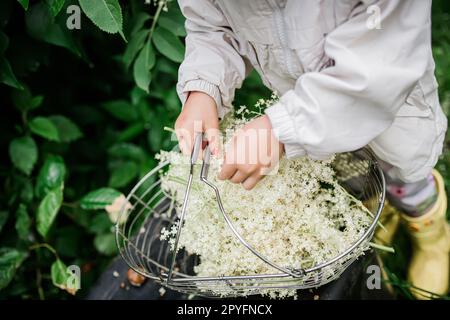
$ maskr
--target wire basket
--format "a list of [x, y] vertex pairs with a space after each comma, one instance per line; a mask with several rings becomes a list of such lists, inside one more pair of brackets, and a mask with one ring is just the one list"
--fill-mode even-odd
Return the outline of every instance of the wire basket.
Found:
[[[128, 202], [122, 207], [121, 215], [116, 226], [116, 238], [120, 253], [129, 266], [138, 273], [168, 288], [186, 293], [209, 297], [238, 297], [259, 294], [267, 289], [304, 289], [318, 287], [334, 280], [368, 248], [384, 204], [385, 184], [383, 173], [370, 149], [364, 148], [353, 152], [338, 155], [332, 165], [336, 172], [340, 184], [352, 195], [363, 202], [366, 207], [372, 214], [371, 224], [360, 238], [342, 253], [330, 260], [306, 269], [292, 269], [277, 265], [262, 255], [243, 239], [233, 226], [221, 203], [219, 190], [207, 180], [207, 172], [209, 164], [209, 149], [205, 153], [200, 178], [214, 190], [223, 217], [239, 241], [254, 254], [278, 271], [272, 274], [226, 275], [206, 277], [197, 276], [193, 268], [200, 263], [200, 257], [177, 246], [182, 225], [179, 221], [183, 221], [193, 170], [189, 178], [185, 201], [181, 214], [175, 208], [174, 199], [161, 188], [160, 174], [170, 163], [162, 163], [146, 175], [132, 190], [127, 198]], [[176, 224], [178, 231], [174, 251], [168, 241], [160, 239], [162, 228], [169, 229]], [[194, 147], [193, 156], [196, 160], [198, 152]]]

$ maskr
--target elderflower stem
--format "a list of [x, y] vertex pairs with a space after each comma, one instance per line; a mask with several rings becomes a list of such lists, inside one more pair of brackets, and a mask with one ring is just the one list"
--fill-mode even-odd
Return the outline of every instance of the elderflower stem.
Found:
[[176, 131], [172, 128], [165, 126], [164, 126], [163, 130], [173, 133], [176, 133]]
[[395, 253], [395, 249], [392, 247], [390, 247], [379, 244], [373, 242], [369, 242], [369, 245], [374, 248], [377, 249], [381, 250], [386, 252]]
[[[342, 189], [340, 190], [345, 194], [358, 204], [359, 204], [358, 207], [363, 210], [373, 218], [374, 218], [374, 216], [371, 211], [362, 204], [360, 200], [356, 198], [352, 195], [344, 188], [339, 184], [337, 184], [338, 188]], [[388, 232], [387, 230], [382, 223], [378, 220], [377, 223], [378, 226], [386, 232]]]

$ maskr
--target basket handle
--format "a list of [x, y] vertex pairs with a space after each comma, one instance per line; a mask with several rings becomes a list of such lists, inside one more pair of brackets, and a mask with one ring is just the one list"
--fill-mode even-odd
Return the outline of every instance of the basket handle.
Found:
[[212, 183], [207, 179], [211, 152], [210, 151], [209, 146], [206, 146], [204, 157], [201, 170], [200, 179], [203, 182], [213, 189], [215, 193], [218, 206], [226, 222], [233, 233], [244, 246], [260, 259], [274, 268], [280, 271], [290, 275], [296, 278], [302, 277], [306, 273], [304, 269], [287, 268], [280, 266], [276, 264], [271, 261], [266, 257], [259, 252], [241, 236], [232, 223], [230, 218], [225, 211], [217, 186]]
[[166, 279], [168, 285], [171, 282], [177, 254], [178, 246], [179, 241], [186, 211], [192, 184], [193, 176], [194, 166], [198, 158], [198, 156], [202, 148], [203, 137], [203, 133], [197, 132], [195, 136], [194, 143], [191, 153], [190, 162], [190, 169], [183, 202], [181, 211], [180, 218], [174, 245], [174, 250], [170, 266], [168, 271], [167, 280]]

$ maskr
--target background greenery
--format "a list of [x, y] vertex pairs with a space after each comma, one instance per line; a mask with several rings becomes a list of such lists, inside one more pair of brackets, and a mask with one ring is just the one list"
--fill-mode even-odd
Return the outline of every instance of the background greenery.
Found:
[[[159, 2], [104, 0], [1, 0], [0, 8], [0, 149], [0, 298], [51, 299], [71, 298], [75, 292], [65, 287], [67, 265], [80, 265], [82, 272], [81, 289], [74, 298], [82, 298], [110, 260], [117, 254], [113, 231], [114, 210], [107, 207], [122, 194], [126, 194], [139, 178], [155, 166], [154, 154], [159, 150], [171, 148], [174, 144], [164, 126], [172, 127], [181, 107], [175, 89], [178, 65], [184, 56], [184, 21], [175, 2]], [[443, 0], [433, 2], [433, 45], [442, 105], [448, 115], [450, 106], [450, 40], [449, 23], [450, 3]], [[405, 277], [405, 266], [409, 251], [406, 237], [399, 235], [396, 245], [398, 254], [389, 258], [388, 265], [392, 281], [402, 297], [410, 297]], [[253, 105], [259, 97], [270, 95], [254, 72], [237, 93], [236, 104]], [[438, 167], [450, 188], [450, 156], [448, 144]], [[81, 7], [81, 29], [68, 30], [66, 23], [75, 24], [76, 9]]]

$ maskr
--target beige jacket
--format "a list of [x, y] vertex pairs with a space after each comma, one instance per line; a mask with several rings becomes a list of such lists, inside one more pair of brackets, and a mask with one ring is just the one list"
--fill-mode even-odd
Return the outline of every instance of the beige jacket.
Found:
[[334, 153], [349, 151], [370, 145], [378, 157], [394, 166], [396, 176], [406, 182], [419, 180], [428, 174], [441, 153], [447, 121], [439, 105], [431, 47], [430, 0], [384, 0], [376, 1], [340, 0], [178, 0], [186, 20], [186, 56], [179, 70], [178, 94], [184, 104], [187, 92], [195, 90], [205, 92], [214, 98], [222, 117], [232, 106], [235, 89], [239, 88], [252, 67], [258, 71], [265, 85], [281, 95], [280, 102], [266, 110], [279, 141], [284, 142], [287, 157], [308, 156], [317, 159], [327, 158]]

